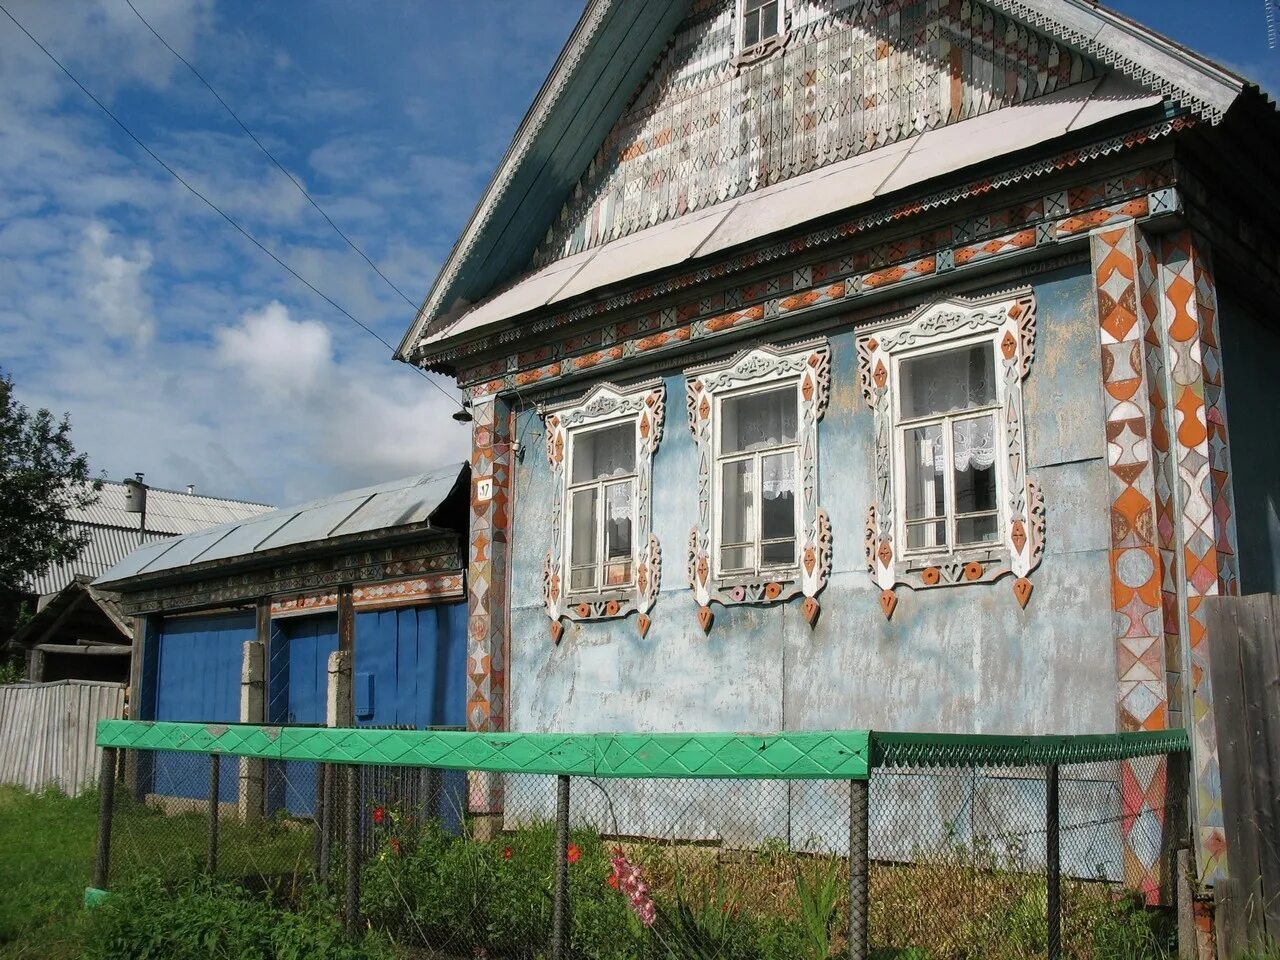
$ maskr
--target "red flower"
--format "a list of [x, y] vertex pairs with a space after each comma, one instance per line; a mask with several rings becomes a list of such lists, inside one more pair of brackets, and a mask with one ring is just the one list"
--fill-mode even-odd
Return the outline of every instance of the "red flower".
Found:
[[401, 853], [401, 844], [398, 837], [391, 837], [389, 843], [392, 850], [397, 855]]
[[579, 861], [581, 854], [580, 848], [575, 843], [569, 843], [567, 850], [567, 862], [570, 864], [574, 864]]
[[372, 815], [373, 822], [376, 824], [382, 824], [385, 819], [385, 811], [383, 807], [379, 806], [374, 808]]
[[611, 874], [606, 881], [608, 886], [616, 890], [619, 886], [619, 880], [617, 874]]
[[503, 849], [502, 855], [504, 860], [511, 860], [513, 856], [512, 848], [508, 847]]

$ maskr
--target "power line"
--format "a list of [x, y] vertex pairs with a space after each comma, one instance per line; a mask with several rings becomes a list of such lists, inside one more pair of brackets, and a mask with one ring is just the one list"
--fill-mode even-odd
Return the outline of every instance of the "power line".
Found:
[[125, 1], [137, 17], [171, 54], [184, 64], [221, 105], [242, 130], [274, 165], [284, 174], [303, 196], [334, 230], [378, 275], [393, 290], [412, 308], [417, 309], [417, 305], [391, 281], [372, 259], [337, 225], [297, 179], [290, 173], [239, 117], [226, 101], [196, 68], [180, 53], [173, 48], [168, 42], [137, 9], [132, 0]]
[[[99, 99], [0, 2], [0, 10], [91, 100], [132, 140], [162, 168], [188, 191], [221, 217], [239, 233], [296, 279], [340, 313], [373, 337], [394, 354], [395, 348], [370, 327], [357, 318], [300, 274], [279, 256], [250, 233], [236, 220], [193, 186], [163, 160]], [[415, 365], [410, 365], [429, 383], [462, 409], [464, 405]]]

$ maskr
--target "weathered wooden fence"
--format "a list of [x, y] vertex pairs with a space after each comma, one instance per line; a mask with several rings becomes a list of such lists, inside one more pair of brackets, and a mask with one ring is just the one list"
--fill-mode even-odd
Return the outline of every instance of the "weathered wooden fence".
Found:
[[1235, 957], [1248, 945], [1280, 939], [1280, 596], [1265, 594], [1242, 597], [1217, 597], [1206, 601], [1207, 625], [1230, 878], [1217, 886], [1216, 893], [1220, 957]]
[[54, 786], [73, 796], [96, 783], [101, 749], [94, 743], [98, 720], [122, 718], [126, 690], [123, 684], [73, 680], [49, 683], [0, 685], [0, 784], [16, 785], [35, 791]]

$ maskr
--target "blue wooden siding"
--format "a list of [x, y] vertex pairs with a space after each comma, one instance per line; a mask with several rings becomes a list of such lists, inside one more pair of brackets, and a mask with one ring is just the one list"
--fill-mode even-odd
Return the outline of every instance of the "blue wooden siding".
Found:
[[407, 726], [422, 727], [465, 724], [466, 603], [457, 603], [359, 613], [356, 617], [355, 670], [358, 726]]
[[[338, 649], [338, 620], [336, 615], [315, 615], [273, 621], [269, 645], [267, 721], [271, 723], [322, 726], [326, 721], [328, 663], [330, 655]], [[272, 812], [283, 808], [296, 815], [309, 816], [314, 813], [315, 805], [317, 765], [309, 762], [286, 761], [273, 765], [268, 775], [268, 810]]]
[[[155, 720], [234, 723], [240, 718], [240, 681], [244, 642], [256, 639], [255, 614], [249, 612], [166, 619], [148, 629], [149, 653], [145, 666], [143, 708]], [[152, 771], [152, 792], [169, 796], [204, 798], [208, 796], [207, 758], [192, 755], [156, 753]], [[238, 763], [223, 763], [219, 771], [219, 801], [226, 803], [237, 801]]]
[[[359, 613], [355, 620], [355, 693], [357, 726], [416, 726], [465, 725], [465, 693], [467, 605], [463, 602]], [[423, 773], [428, 810], [449, 831], [459, 831], [466, 802], [466, 776], [460, 771]]]

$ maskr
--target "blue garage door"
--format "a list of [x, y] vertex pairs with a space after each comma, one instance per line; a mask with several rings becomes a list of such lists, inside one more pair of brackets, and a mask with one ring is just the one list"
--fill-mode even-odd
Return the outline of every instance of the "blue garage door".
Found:
[[[428, 728], [465, 725], [467, 606], [464, 602], [359, 613], [356, 617], [354, 696], [357, 726]], [[461, 771], [431, 772], [422, 773], [421, 794], [427, 814], [438, 817], [446, 829], [459, 830], [466, 800], [466, 775]]]
[[[153, 679], [153, 715], [155, 720], [238, 723], [240, 715], [240, 681], [244, 642], [256, 639], [255, 613], [242, 613], [163, 619], [150, 647], [155, 651], [147, 672]], [[154, 761], [152, 792], [168, 796], [208, 798], [208, 758], [195, 754], [157, 753]], [[220, 766], [219, 801], [229, 803], [237, 801], [238, 763], [230, 762]]]
[[[267, 715], [268, 723], [277, 724], [324, 726], [326, 720], [328, 657], [338, 649], [338, 620], [335, 614], [273, 620], [270, 643]], [[273, 811], [283, 808], [296, 815], [307, 816], [314, 814], [317, 764], [305, 761], [286, 761], [274, 765], [268, 784], [268, 810]]]

